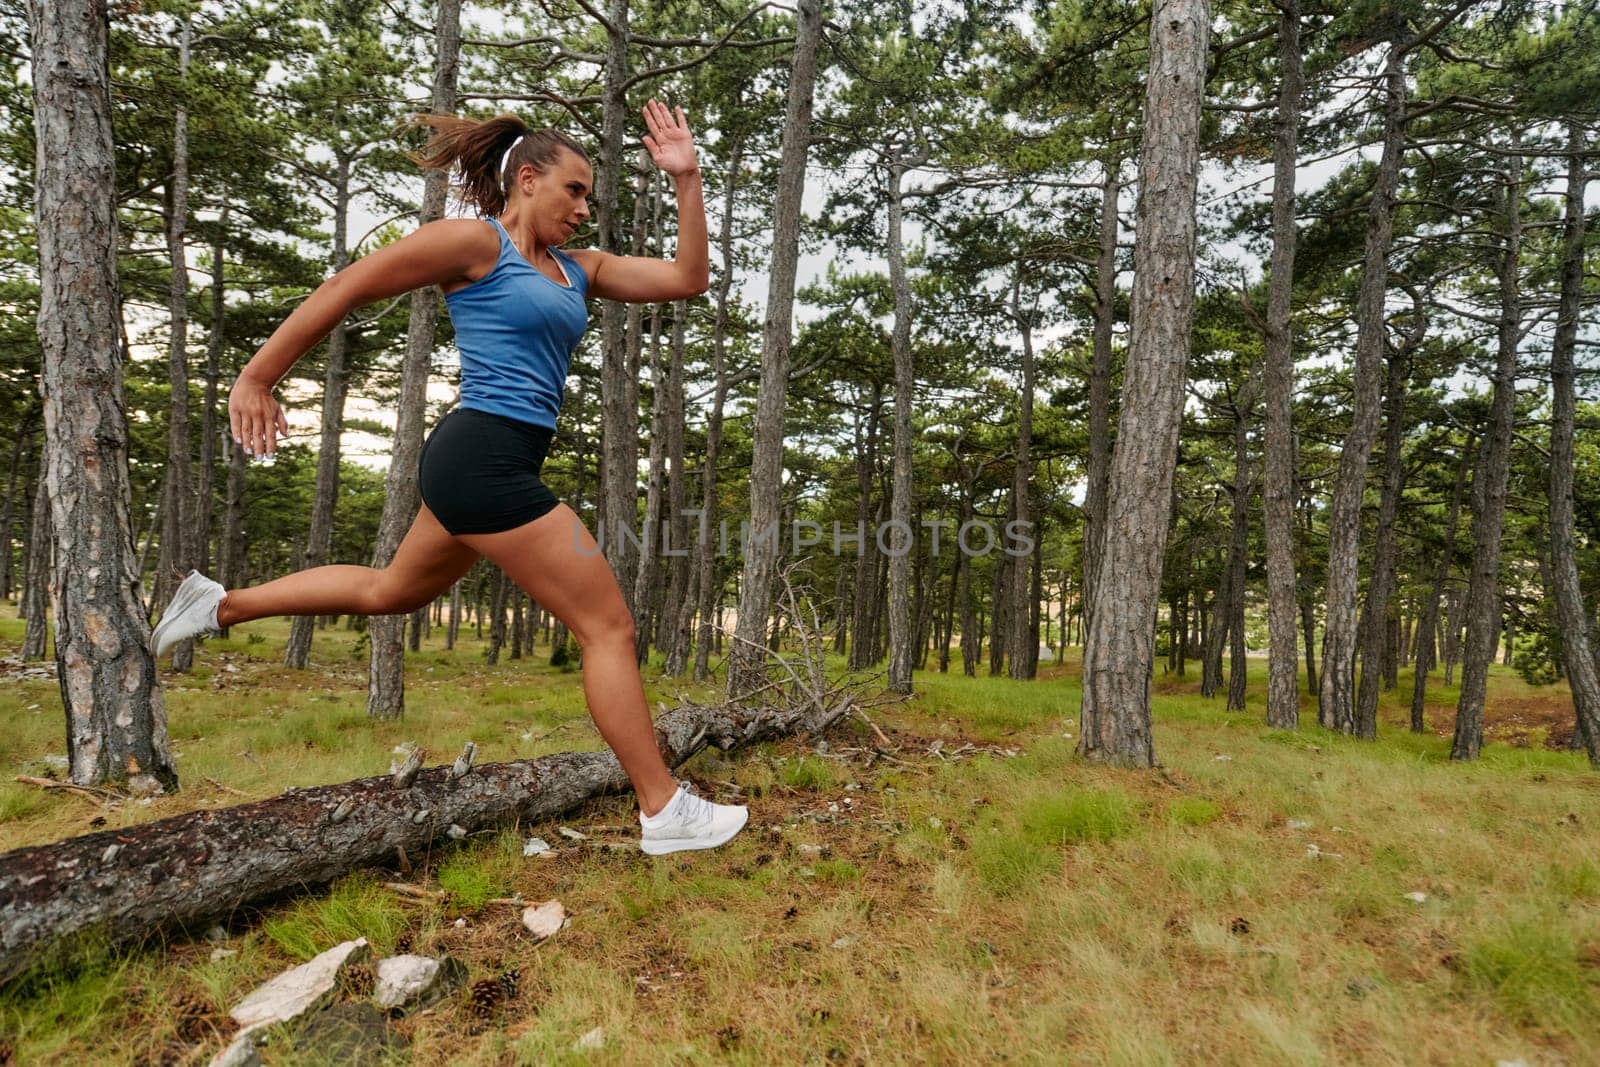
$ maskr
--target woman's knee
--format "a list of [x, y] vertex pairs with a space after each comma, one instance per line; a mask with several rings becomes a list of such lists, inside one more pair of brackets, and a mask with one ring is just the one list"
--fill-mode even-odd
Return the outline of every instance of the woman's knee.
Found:
[[636, 628], [632, 616], [625, 611], [606, 614], [602, 617], [581, 620], [569, 625], [580, 646], [586, 650], [611, 646], [619, 646], [633, 649], [636, 645]]
[[372, 578], [365, 586], [362, 592], [362, 614], [375, 615], [406, 614], [426, 604], [430, 599], [425, 592], [403, 582], [392, 568], [374, 569]]

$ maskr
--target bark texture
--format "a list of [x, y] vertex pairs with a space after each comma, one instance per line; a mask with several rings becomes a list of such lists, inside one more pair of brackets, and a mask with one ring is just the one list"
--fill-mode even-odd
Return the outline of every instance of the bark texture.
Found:
[[1574, 357], [1583, 289], [1585, 160], [1578, 154], [1585, 148], [1582, 128], [1575, 123], [1569, 126], [1569, 156], [1563, 227], [1563, 253], [1557, 327], [1551, 354], [1551, 373], [1554, 388], [1549, 499], [1550, 547], [1552, 579], [1562, 634], [1562, 657], [1573, 696], [1578, 732], [1592, 765], [1600, 769], [1600, 671], [1591, 641], [1590, 616], [1585, 609], [1576, 558], [1573, 493], [1574, 471], [1575, 374]]
[[168, 746], [164, 705], [147, 645], [149, 636], [133, 556], [129, 486], [116, 265], [117, 231], [113, 143], [107, 59], [108, 14], [101, 0], [35, 0], [29, 5], [36, 140], [36, 209], [40, 280], [39, 336], [42, 352], [41, 392], [44, 399], [46, 485], [56, 558], [51, 584], [58, 676], [66, 718], [70, 777], [77, 784], [112, 784], [136, 790], [174, 790], [178, 783]]
[[1211, 8], [1205, 0], [1157, 0], [1151, 19], [1151, 55], [1141, 156], [1141, 189], [1137, 229], [1131, 336], [1108, 493], [1106, 535], [1094, 582], [1097, 600], [1085, 643], [1080, 751], [1089, 758], [1133, 766], [1151, 766], [1156, 761], [1150, 726], [1150, 683], [1154, 651], [1154, 629], [1183, 402], [1192, 313], [1199, 130]]
[[1355, 668], [1361, 506], [1366, 487], [1368, 463], [1380, 421], [1385, 322], [1384, 309], [1395, 196], [1403, 154], [1405, 114], [1405, 53], [1398, 41], [1392, 45], [1385, 69], [1386, 104], [1382, 154], [1368, 211], [1365, 238], [1364, 271], [1358, 295], [1357, 314], [1358, 331], [1351, 424], [1341, 450], [1335, 491], [1328, 518], [1329, 545], [1325, 627], [1319, 695], [1319, 724], [1349, 734], [1356, 733]]
[[915, 546], [912, 521], [912, 418], [914, 402], [915, 371], [911, 340], [913, 305], [903, 248], [904, 198], [903, 182], [909, 161], [896, 157], [889, 165], [887, 252], [894, 311], [891, 344], [895, 383], [892, 484], [890, 529], [884, 539], [889, 552], [888, 613], [889, 666], [887, 688], [901, 694], [911, 694], [914, 640], [910, 600], [911, 556]]
[[[314, 568], [329, 562], [335, 510], [338, 492], [344, 411], [348, 388], [350, 342], [346, 322], [339, 322], [328, 335], [323, 401], [312, 515], [300, 569]], [[336, 171], [333, 224], [332, 267], [336, 274], [349, 265], [348, 222], [354, 156], [341, 148], [335, 157]], [[307, 669], [315, 617], [294, 616], [285, 653], [285, 665], [297, 669]]]
[[789, 372], [793, 309], [798, 261], [798, 243], [821, 25], [821, 0], [800, 0], [796, 9], [797, 34], [789, 86], [774, 214], [773, 246], [762, 347], [761, 370], [754, 420], [750, 518], [752, 537], [745, 554], [736, 629], [737, 641], [729, 656], [727, 692], [731, 698], [765, 684], [763, 645], [777, 563], [777, 526], [781, 519], [781, 476], [785, 402]]
[[1274, 148], [1274, 180], [1272, 210], [1273, 241], [1265, 320], [1263, 512], [1268, 596], [1268, 680], [1266, 720], [1270, 727], [1293, 729], [1298, 727], [1300, 690], [1298, 676], [1295, 516], [1294, 511], [1295, 477], [1293, 421], [1294, 349], [1291, 328], [1291, 300], [1297, 239], [1295, 177], [1298, 152], [1298, 132], [1304, 76], [1299, 40], [1299, 0], [1279, 0], [1279, 87]]
[[1116, 254], [1120, 223], [1117, 203], [1121, 192], [1121, 155], [1112, 151], [1104, 161], [1099, 222], [1099, 243], [1094, 276], [1095, 308], [1091, 367], [1089, 381], [1089, 453], [1084, 510], [1084, 556], [1082, 605], [1086, 622], [1092, 616], [1096, 600], [1094, 581], [1104, 541], [1106, 490], [1111, 451], [1109, 416], [1117, 268]]
[[1522, 332], [1522, 300], [1520, 286], [1521, 204], [1522, 194], [1519, 156], [1510, 156], [1505, 175], [1501, 233], [1502, 249], [1497, 266], [1501, 305], [1490, 420], [1473, 489], [1473, 551], [1465, 613], [1466, 633], [1462, 658], [1462, 673], [1451, 759], [1468, 760], [1478, 757], [1483, 742], [1483, 711], [1488, 670], [1500, 632], [1500, 557], [1515, 415], [1517, 351]]
[[[416, 514], [420, 503], [417, 473], [426, 415], [426, 390], [442, 292], [431, 286], [412, 294], [393, 446], [385, 487], [385, 503], [377, 534], [372, 566], [387, 567]], [[377, 616], [370, 620], [368, 716], [379, 719], [398, 719], [404, 714], [404, 615]], [[436, 57], [431, 112], [450, 115], [455, 109], [460, 33], [460, 0], [440, 0], [436, 17]], [[448, 172], [430, 169], [425, 178], [419, 226], [443, 217], [448, 186]]]

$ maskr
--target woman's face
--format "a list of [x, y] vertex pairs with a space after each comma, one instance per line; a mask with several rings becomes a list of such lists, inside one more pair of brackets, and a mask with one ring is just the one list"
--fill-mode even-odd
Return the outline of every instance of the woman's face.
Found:
[[542, 171], [526, 163], [519, 169], [517, 189], [523, 194], [523, 209], [531, 216], [539, 243], [548, 247], [563, 245], [590, 216], [588, 197], [592, 189], [592, 168], [586, 160], [574, 152], [564, 150]]

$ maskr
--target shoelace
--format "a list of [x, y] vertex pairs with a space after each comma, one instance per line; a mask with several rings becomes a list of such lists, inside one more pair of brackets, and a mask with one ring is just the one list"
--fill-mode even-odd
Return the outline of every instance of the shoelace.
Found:
[[714, 809], [712, 803], [690, 792], [685, 786], [685, 793], [680, 810], [680, 814], [686, 822], [698, 826], [707, 825], [714, 819]]

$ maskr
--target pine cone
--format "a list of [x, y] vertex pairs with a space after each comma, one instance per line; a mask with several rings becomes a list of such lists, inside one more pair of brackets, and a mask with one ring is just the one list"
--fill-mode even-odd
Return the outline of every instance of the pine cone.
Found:
[[0, 1038], [0, 1067], [8, 1067], [15, 1063], [15, 1045], [8, 1039]]
[[521, 977], [520, 968], [512, 967], [500, 975], [498, 980], [506, 1000], [516, 999], [520, 990]]
[[372, 967], [363, 964], [347, 967], [341, 974], [341, 984], [344, 991], [348, 996], [361, 999], [371, 996], [375, 988], [376, 976]]
[[395, 955], [401, 955], [410, 954], [414, 944], [414, 935], [412, 931], [406, 930], [401, 933], [397, 938], [395, 944]]
[[[195, 1042], [202, 1040], [206, 1035], [206, 1021], [212, 1011], [210, 1000], [196, 990], [186, 989], [179, 992], [172, 1002], [172, 1016], [175, 1021], [178, 1035], [186, 1041]], [[0, 1056], [0, 1063], [5, 1063], [4, 1058]]]
[[486, 1019], [492, 1016], [506, 997], [504, 986], [500, 978], [484, 978], [471, 985], [471, 1000], [472, 1012], [477, 1018]]

